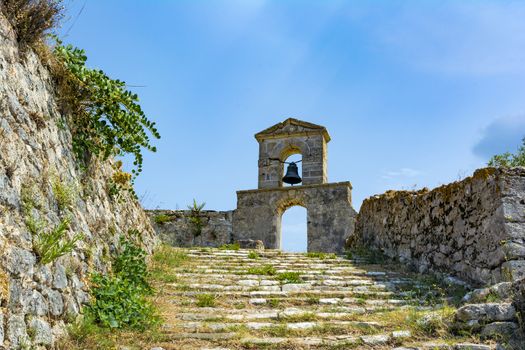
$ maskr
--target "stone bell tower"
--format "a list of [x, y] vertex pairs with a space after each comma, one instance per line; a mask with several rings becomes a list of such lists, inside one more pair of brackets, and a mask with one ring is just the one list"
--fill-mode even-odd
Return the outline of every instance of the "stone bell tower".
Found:
[[331, 139], [325, 127], [290, 118], [285, 121], [262, 131], [256, 134], [255, 137], [259, 143], [259, 189], [282, 187], [283, 169], [281, 162], [285, 161], [290, 155], [297, 154], [302, 154], [302, 185], [317, 184], [322, 184], [327, 182], [327, 144]]
[[[327, 183], [327, 147], [330, 137], [325, 127], [295, 119], [290, 118], [254, 135], [259, 144], [258, 179], [258, 189], [237, 191], [237, 207], [233, 216], [233, 231], [235, 240], [246, 239], [262, 240], [267, 248], [279, 249], [281, 240], [281, 217], [285, 210], [296, 205], [307, 208], [307, 251], [326, 252], [341, 252], [344, 248], [345, 241], [353, 232], [356, 213], [351, 204], [351, 182]], [[284, 187], [282, 179], [284, 174], [283, 162], [292, 154], [302, 154], [302, 185]]]

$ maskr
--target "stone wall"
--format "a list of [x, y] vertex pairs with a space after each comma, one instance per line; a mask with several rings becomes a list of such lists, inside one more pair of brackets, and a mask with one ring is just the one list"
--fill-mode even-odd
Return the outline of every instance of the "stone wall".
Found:
[[191, 217], [196, 215], [189, 210], [147, 210], [147, 213], [157, 234], [162, 241], [173, 246], [183, 247], [198, 246], [216, 247], [233, 242], [232, 229], [232, 211], [216, 211], [202, 210], [198, 216], [203, 224], [200, 232], [196, 228], [195, 224], [191, 222]]
[[525, 168], [502, 169], [486, 168], [475, 171], [474, 175], [461, 181], [439, 187], [431, 191], [426, 189], [419, 191], [389, 191], [384, 194], [371, 197], [363, 202], [358, 216], [355, 233], [348, 242], [351, 245], [363, 245], [381, 250], [388, 256], [405, 262], [424, 272], [431, 269], [453, 274], [475, 284], [486, 285], [509, 279], [516, 280], [525, 274]]
[[[80, 171], [72, 154], [70, 132], [56, 104], [52, 79], [35, 54], [30, 51], [25, 58], [19, 51], [12, 30], [6, 19], [0, 13], [0, 253], [0, 348], [12, 349], [27, 348], [35, 349], [48, 348], [65, 330], [64, 320], [72, 320], [88, 300], [87, 274], [95, 271], [106, 272], [110, 263], [109, 255], [114, 250], [120, 236], [132, 229], [141, 231], [144, 248], [151, 252], [157, 241], [148, 218], [136, 200], [126, 192], [119, 199], [108, 196], [108, 180], [115, 171], [109, 162], [95, 164], [85, 171]], [[32, 217], [44, 231], [53, 230], [66, 216], [72, 220], [67, 234], [70, 238], [76, 233], [83, 233], [84, 237], [73, 252], [45, 265], [39, 262], [33, 248], [33, 237], [26, 224]], [[65, 195], [69, 202], [64, 205]]]

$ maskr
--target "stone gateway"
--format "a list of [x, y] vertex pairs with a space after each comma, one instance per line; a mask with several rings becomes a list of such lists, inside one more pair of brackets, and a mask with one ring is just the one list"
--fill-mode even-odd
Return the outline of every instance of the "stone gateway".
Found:
[[[258, 189], [237, 191], [237, 207], [233, 215], [233, 236], [238, 240], [247, 239], [262, 240], [266, 248], [279, 249], [281, 240], [281, 215], [290, 207], [297, 205], [307, 208], [307, 251], [312, 252], [342, 252], [347, 238], [353, 233], [356, 213], [351, 204], [351, 182], [327, 183], [327, 147], [330, 137], [325, 127], [290, 118], [256, 134], [255, 137], [259, 143], [259, 174]], [[292, 154], [302, 154], [302, 185], [285, 187], [282, 180], [284, 171], [282, 163]]]

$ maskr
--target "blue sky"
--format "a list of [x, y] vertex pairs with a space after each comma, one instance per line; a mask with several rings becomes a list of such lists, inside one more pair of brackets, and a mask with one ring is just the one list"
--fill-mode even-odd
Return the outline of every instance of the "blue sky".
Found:
[[[364, 198], [391, 189], [433, 187], [459, 179], [485, 164], [492, 154], [516, 150], [525, 130], [525, 1], [399, 1], [391, 0], [330, 1], [287, 0], [187, 1], [117, 1], [73, 0], [66, 3], [68, 11], [60, 33], [64, 40], [86, 50], [90, 66], [100, 68], [112, 76], [141, 87], [134, 88], [147, 115], [157, 123], [163, 138], [157, 142], [158, 152], [145, 155], [144, 170], [136, 184], [146, 207], [184, 208], [194, 199], [206, 202], [209, 209], [226, 210], [236, 207], [235, 190], [257, 188], [257, 147], [253, 134], [289, 117], [293, 117], [326, 126], [332, 137], [328, 150], [328, 177], [331, 182], [350, 180], [353, 185], [353, 204], [357, 209]], [[286, 238], [296, 242], [282, 244], [289, 249], [298, 249], [298, 240], [304, 242], [304, 213], [297, 209], [285, 221]]]

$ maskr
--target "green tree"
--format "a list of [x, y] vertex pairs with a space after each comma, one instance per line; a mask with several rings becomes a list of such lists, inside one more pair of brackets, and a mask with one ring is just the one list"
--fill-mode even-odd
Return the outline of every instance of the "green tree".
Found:
[[506, 152], [502, 154], [493, 156], [488, 163], [489, 166], [500, 167], [508, 167], [525, 166], [525, 136], [522, 141], [522, 145], [518, 149], [517, 153], [513, 154], [509, 152]]

